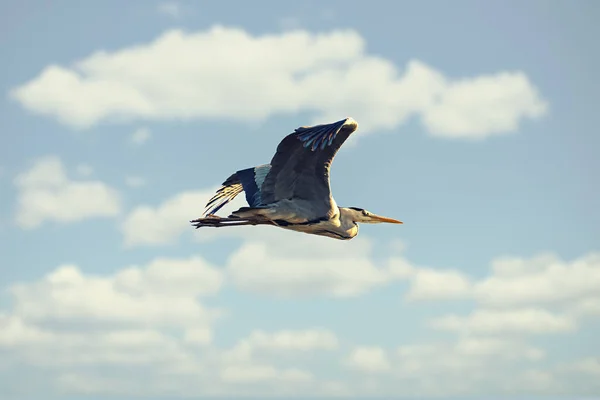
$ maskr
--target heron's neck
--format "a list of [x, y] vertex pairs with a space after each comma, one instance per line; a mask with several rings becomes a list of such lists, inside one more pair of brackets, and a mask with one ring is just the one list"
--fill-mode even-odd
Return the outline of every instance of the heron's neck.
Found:
[[358, 235], [358, 225], [356, 222], [356, 211], [348, 208], [339, 207], [340, 217], [339, 215], [340, 225], [340, 229], [347, 232], [353, 236]]

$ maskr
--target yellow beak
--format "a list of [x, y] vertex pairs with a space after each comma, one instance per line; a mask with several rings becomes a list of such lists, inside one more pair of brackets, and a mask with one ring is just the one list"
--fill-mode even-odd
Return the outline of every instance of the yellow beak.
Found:
[[386, 223], [403, 224], [403, 222], [395, 219], [379, 216], [375, 215], [371, 215], [371, 217], [374, 221]]

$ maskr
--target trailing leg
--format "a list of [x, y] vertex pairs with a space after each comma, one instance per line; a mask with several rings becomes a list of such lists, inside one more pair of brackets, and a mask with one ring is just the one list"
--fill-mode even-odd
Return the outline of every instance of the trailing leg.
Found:
[[232, 217], [224, 218], [212, 215], [204, 218], [198, 218], [189, 222], [197, 229], [201, 227], [218, 227], [233, 226], [256, 225], [276, 225], [271, 221], [267, 220], [258, 218], [248, 218]]

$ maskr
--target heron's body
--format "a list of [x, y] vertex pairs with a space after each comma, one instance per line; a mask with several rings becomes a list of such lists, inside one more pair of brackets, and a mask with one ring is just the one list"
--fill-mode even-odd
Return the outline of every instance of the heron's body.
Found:
[[[345, 141], [357, 128], [357, 124], [351, 117], [331, 124], [299, 128], [281, 141], [271, 163], [241, 170], [231, 175], [208, 203], [203, 218], [191, 221], [196, 227], [211, 226], [215, 227], [268, 224], [291, 230], [345, 240], [351, 239], [358, 234], [357, 222], [368, 223], [377, 223], [381, 222], [400, 223], [400, 221], [375, 215], [359, 208], [350, 208], [338, 207], [331, 193], [329, 181], [330, 166], [336, 153]], [[242, 207], [226, 218], [217, 217], [215, 213], [242, 192], [244, 191], [249, 207]]]

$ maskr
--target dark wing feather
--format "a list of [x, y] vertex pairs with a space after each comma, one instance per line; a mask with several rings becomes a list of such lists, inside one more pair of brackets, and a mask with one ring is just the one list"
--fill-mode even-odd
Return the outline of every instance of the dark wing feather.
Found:
[[250, 207], [255, 207], [261, 205], [261, 193], [259, 189], [270, 169], [270, 164], [266, 164], [241, 170], [233, 174], [226, 180], [222, 184], [215, 194], [208, 202], [204, 212], [204, 216], [214, 214], [231, 201], [242, 192], [246, 192], [246, 199]]
[[204, 216], [214, 214], [238, 195], [243, 191], [243, 186], [236, 172], [230, 176], [227, 180], [223, 182], [221, 188], [219, 188], [214, 196], [207, 203], [203, 214]]
[[300, 128], [287, 136], [281, 141], [271, 162], [271, 168], [263, 183], [261, 190], [263, 204], [268, 204], [286, 199], [298, 201], [303, 200], [310, 203], [312, 216], [306, 216], [316, 218], [330, 214], [332, 210], [332, 199], [329, 180], [330, 166], [338, 150], [347, 139], [357, 128], [357, 123], [351, 117], [334, 123]]

